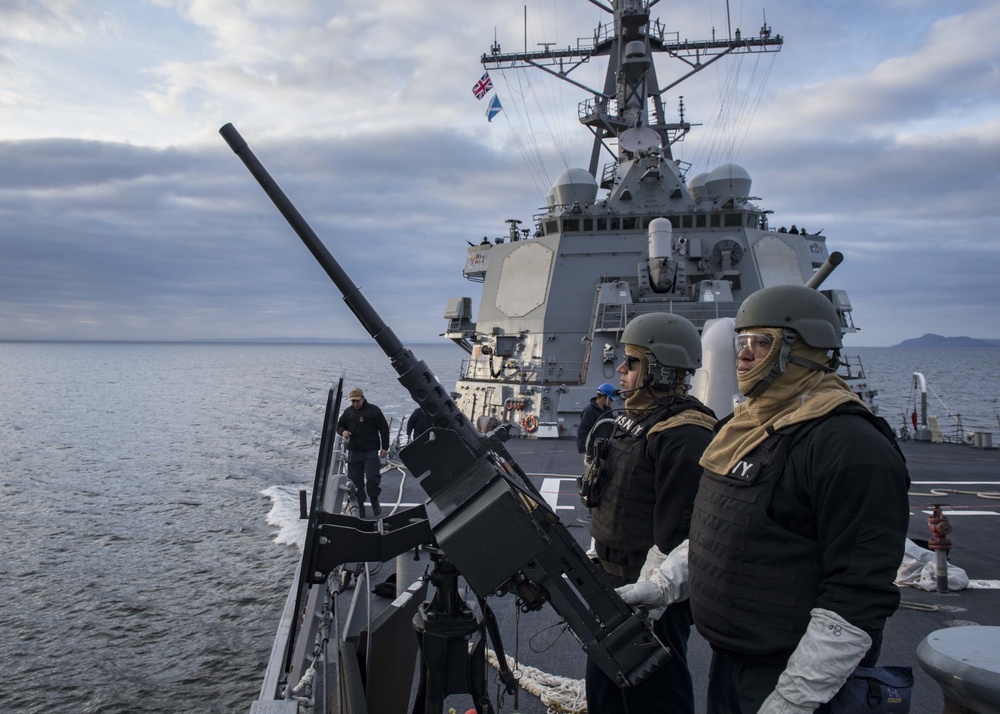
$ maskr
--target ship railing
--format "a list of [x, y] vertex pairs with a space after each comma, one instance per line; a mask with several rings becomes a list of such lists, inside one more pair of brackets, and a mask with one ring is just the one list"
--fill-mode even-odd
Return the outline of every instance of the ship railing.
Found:
[[[600, 24], [594, 31], [594, 45], [598, 46], [616, 38], [618, 33], [618, 24], [613, 23]], [[630, 0], [625, 5], [625, 14], [640, 15], [648, 15], [652, 4], [647, 0]], [[668, 35], [665, 31], [665, 26], [657, 19], [647, 24], [646, 33], [651, 39], [663, 42]], [[679, 33], [668, 33], [679, 37]]]
[[[920, 430], [929, 429], [932, 435], [931, 441], [935, 441], [934, 434], [936, 429], [941, 442], [949, 444], [962, 444], [978, 448], [995, 449], [994, 443], [998, 440], [996, 428], [1000, 428], [1000, 416], [950, 414], [945, 417], [928, 415], [928, 425], [918, 425]], [[900, 440], [904, 441], [916, 438], [913, 431], [911, 415], [904, 413], [899, 414], [899, 426], [896, 430]], [[946, 426], [940, 422], [948, 418], [952, 423]], [[896, 427], [890, 421], [890, 426]]]
[[613, 185], [618, 173], [618, 162], [608, 162], [604, 167], [601, 182], [601, 187], [610, 187]]
[[513, 383], [528, 385], [578, 385], [584, 383], [586, 374], [586, 363], [582, 360], [532, 360], [525, 362], [514, 360], [504, 360], [499, 366], [495, 360], [492, 367], [487, 359], [468, 359], [462, 361], [460, 379], [467, 381], [507, 384]]
[[[669, 300], [646, 303], [634, 302], [627, 304], [625, 312], [625, 322], [631, 321], [636, 316], [651, 312], [664, 312], [679, 315], [689, 320], [700, 330], [708, 320], [729, 317], [736, 317], [740, 303], [720, 301], [716, 302], [681, 300]], [[607, 304], [607, 319], [595, 321], [595, 331], [615, 331], [621, 323], [621, 316], [615, 308], [621, 305]]]
[[[560, 49], [552, 48], [553, 43], [539, 43], [544, 46], [544, 50], [504, 53], [499, 51], [499, 46], [495, 46], [493, 52], [481, 55], [481, 63], [488, 69], [518, 69], [530, 67], [544, 67], [558, 65], [560, 69], [559, 75], [566, 75], [577, 67], [589, 61], [595, 50], [592, 38], [577, 38], [576, 45]], [[568, 70], [566, 64], [572, 64]]]
[[618, 100], [615, 98], [593, 97], [581, 101], [578, 105], [578, 118], [582, 120], [601, 115], [606, 115], [612, 117], [617, 117], [618, 113]]

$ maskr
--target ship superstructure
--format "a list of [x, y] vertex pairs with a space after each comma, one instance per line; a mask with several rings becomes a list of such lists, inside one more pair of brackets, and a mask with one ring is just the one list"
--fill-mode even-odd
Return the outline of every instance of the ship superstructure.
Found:
[[[701, 329], [710, 319], [734, 317], [742, 301], [754, 291], [770, 285], [807, 283], [830, 258], [825, 236], [770, 227], [768, 213], [753, 202], [751, 177], [743, 167], [731, 162], [688, 178], [687, 165], [675, 159], [670, 148], [691, 130], [681, 103], [677, 121], [667, 121], [664, 95], [688, 78], [726, 56], [779, 51], [784, 40], [765, 23], [754, 38], [737, 31], [725, 39], [683, 40], [650, 18], [650, 1], [616, 0], [606, 9], [614, 19], [571, 48], [507, 54], [496, 43], [481, 61], [489, 71], [535, 67], [582, 87], [569, 73], [594, 57], [607, 57], [606, 84], [579, 105], [579, 121], [594, 134], [589, 168], [569, 168], [558, 177], [545, 199], [546, 208], [527, 229], [511, 218], [506, 236], [469, 247], [463, 275], [483, 286], [475, 320], [470, 297], [452, 298], [446, 308], [447, 336], [469, 353], [454, 393], [459, 406], [473, 420], [483, 415], [519, 422], [538, 437], [575, 436], [580, 412], [602, 382], [615, 381], [614, 369], [623, 356], [618, 340], [627, 322], [641, 313], [664, 311], [683, 315]], [[683, 76], [660, 88], [654, 59], [661, 54], [686, 65]], [[844, 332], [855, 331], [846, 292], [824, 291], [840, 313]], [[614, 159], [600, 166], [605, 151]]]

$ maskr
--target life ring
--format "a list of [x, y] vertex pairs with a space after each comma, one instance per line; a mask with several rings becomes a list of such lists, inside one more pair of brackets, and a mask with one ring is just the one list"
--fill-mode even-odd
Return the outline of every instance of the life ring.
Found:
[[522, 424], [525, 429], [528, 433], [533, 433], [537, 430], [539, 422], [537, 416], [533, 415], [528, 415], [522, 420]]

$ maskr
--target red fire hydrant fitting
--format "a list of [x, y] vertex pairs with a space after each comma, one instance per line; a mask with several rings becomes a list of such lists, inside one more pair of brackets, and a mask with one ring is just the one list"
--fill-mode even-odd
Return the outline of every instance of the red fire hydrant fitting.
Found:
[[952, 531], [952, 526], [947, 517], [943, 513], [940, 505], [934, 505], [932, 513], [927, 520], [932, 535], [928, 543], [928, 548], [936, 553], [936, 571], [937, 591], [943, 593], [948, 592], [947, 561], [947, 555], [953, 543], [947, 537]]

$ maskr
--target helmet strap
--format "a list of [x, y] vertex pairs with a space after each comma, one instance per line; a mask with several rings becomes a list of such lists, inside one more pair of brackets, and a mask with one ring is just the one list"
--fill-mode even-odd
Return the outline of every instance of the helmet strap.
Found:
[[654, 387], [661, 386], [665, 380], [670, 379], [672, 370], [662, 367], [655, 359], [651, 351], [645, 351], [646, 369], [646, 374], [642, 385], [648, 387]]
[[[834, 372], [837, 367], [832, 364], [834, 360], [831, 360], [831, 366], [825, 366], [817, 362], [796, 356], [790, 356], [788, 360], [791, 363], [799, 365], [811, 370], [823, 372]], [[839, 367], [839, 354], [834, 358]]]
[[653, 388], [671, 388], [686, 385], [688, 374], [687, 370], [670, 367], [664, 367], [657, 362], [651, 352], [647, 351], [645, 355], [647, 366], [647, 371], [644, 379], [643, 386]]

